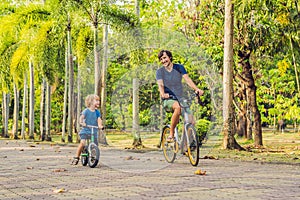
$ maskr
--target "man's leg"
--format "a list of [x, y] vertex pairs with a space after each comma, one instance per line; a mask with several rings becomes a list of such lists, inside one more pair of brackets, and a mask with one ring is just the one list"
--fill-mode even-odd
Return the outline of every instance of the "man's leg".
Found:
[[181, 108], [178, 102], [177, 101], [175, 102], [174, 103], [172, 107], [173, 108], [173, 112], [171, 120], [170, 133], [170, 137], [172, 137], [173, 138], [174, 136], [174, 132], [175, 128], [179, 122], [179, 120], [181, 112]]

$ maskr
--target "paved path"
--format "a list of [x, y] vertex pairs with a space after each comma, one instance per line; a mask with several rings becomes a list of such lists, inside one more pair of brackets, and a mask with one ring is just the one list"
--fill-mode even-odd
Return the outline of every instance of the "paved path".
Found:
[[[180, 157], [172, 165], [166, 164], [161, 151], [138, 153], [126, 150], [120, 150], [101, 146], [101, 153], [100, 164], [95, 168], [84, 167], [80, 165], [74, 166], [70, 165], [77, 146], [62, 146], [28, 143], [24, 141], [12, 141], [0, 140], [0, 199], [45, 199], [49, 200], [54, 199], [138, 199], [191, 199], [220, 200], [242, 199], [253, 200], [259, 199], [266, 200], [270, 199], [287, 200], [300, 200], [300, 165], [267, 164], [221, 160], [211, 160], [201, 159], [198, 167], [192, 167], [186, 157]], [[205, 170], [207, 175], [195, 175], [194, 173], [198, 169]]]

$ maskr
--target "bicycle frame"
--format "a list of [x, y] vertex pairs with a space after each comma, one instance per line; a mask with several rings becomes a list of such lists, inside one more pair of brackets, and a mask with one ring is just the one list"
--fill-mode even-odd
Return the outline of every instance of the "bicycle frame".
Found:
[[[183, 128], [181, 137], [179, 137], [178, 129], [176, 125], [175, 130], [175, 134], [174, 132], [175, 141], [178, 145], [180, 150], [181, 150], [181, 153], [184, 153], [184, 145], [183, 138], [186, 138], [188, 143], [190, 143], [189, 138], [190, 137], [187, 137], [187, 129], [189, 125], [193, 125], [190, 123], [183, 122], [184, 128]], [[161, 132], [160, 139], [161, 137], [160, 143], [160, 147], [161, 145], [162, 138], [163, 136], [163, 132]], [[170, 129], [170, 125], [165, 125], [168, 126]], [[184, 137], [185, 135], [186, 137]]]
[[191, 123], [193, 116], [190, 114], [188, 109], [190, 108], [189, 101], [190, 103], [192, 99], [196, 94], [197, 96], [199, 101], [199, 97], [196, 93], [195, 95], [191, 95], [189, 99], [182, 99], [178, 101], [182, 109], [183, 121], [182, 134], [183, 135], [179, 136], [177, 125], [175, 128], [174, 136], [175, 140], [173, 144], [168, 142], [166, 139], [168, 137], [170, 129], [170, 125], [164, 126], [162, 133], [161, 131], [160, 147], [162, 147], [166, 160], [170, 163], [174, 161], [176, 157], [176, 155], [179, 151], [183, 154], [187, 155], [189, 157], [190, 161], [193, 166], [197, 166], [199, 159], [199, 139], [193, 123]]
[[86, 143], [84, 148], [81, 154], [81, 161], [83, 165], [84, 166], [88, 164], [89, 164], [90, 167], [93, 168], [96, 166], [97, 166], [99, 159], [100, 155], [100, 151], [97, 144], [95, 143], [94, 139], [94, 129], [98, 129], [98, 127], [96, 126], [87, 125], [86, 127], [89, 128], [91, 128], [91, 136], [90, 140], [89, 138], [86, 139]]
[[94, 129], [98, 129], [98, 126], [94, 126], [88, 125], [85, 127], [91, 128], [91, 142], [95, 143], [94, 140]]
[[[182, 114], [183, 112], [183, 125], [184, 127], [183, 132], [181, 138], [179, 138], [179, 136], [177, 126], [175, 127], [175, 131], [174, 135], [179, 146], [182, 147], [183, 145], [181, 141], [184, 135], [187, 131], [187, 127], [192, 124], [188, 122], [189, 120], [189, 116], [187, 115], [189, 115], [187, 110], [189, 107], [190, 106], [183, 105], [183, 103], [176, 99], [179, 103], [182, 109], [183, 109]], [[160, 142], [159, 146], [161, 147], [161, 143], [163, 135], [162, 136], [162, 131], [160, 137]], [[195, 96], [196, 95], [191, 95], [190, 99], [189, 100]], [[170, 129], [170, 125], [165, 125], [168, 126]], [[186, 103], [185, 99], [184, 101], [183, 99], [184, 103]], [[174, 98], [173, 96], [172, 98]]]

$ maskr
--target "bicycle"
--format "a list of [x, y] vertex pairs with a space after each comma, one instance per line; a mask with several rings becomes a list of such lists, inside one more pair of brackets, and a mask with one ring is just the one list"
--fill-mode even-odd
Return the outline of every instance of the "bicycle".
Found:
[[170, 125], [165, 125], [161, 133], [160, 142], [160, 147], [162, 147], [163, 153], [165, 158], [168, 163], [173, 163], [176, 157], [176, 155], [181, 149], [181, 154], [187, 155], [189, 159], [192, 166], [197, 166], [199, 162], [199, 157], [201, 142], [199, 139], [197, 132], [193, 124], [190, 122], [188, 110], [193, 99], [196, 97], [198, 98], [198, 103], [201, 104], [200, 98], [198, 94], [194, 93], [188, 98], [184, 98], [177, 100], [174, 96], [169, 97], [178, 101], [182, 109], [183, 116], [182, 131], [182, 135], [179, 134], [177, 126], [176, 125], [174, 136], [174, 142], [168, 142], [167, 139], [170, 133]]
[[96, 144], [94, 140], [94, 129], [98, 129], [98, 126], [96, 126], [86, 125], [85, 127], [91, 128], [91, 138], [86, 140], [86, 144], [83, 149], [80, 156], [81, 158], [81, 162], [83, 166], [90, 165], [88, 166], [92, 168], [96, 167], [99, 161], [100, 157], [100, 150], [98, 146]]

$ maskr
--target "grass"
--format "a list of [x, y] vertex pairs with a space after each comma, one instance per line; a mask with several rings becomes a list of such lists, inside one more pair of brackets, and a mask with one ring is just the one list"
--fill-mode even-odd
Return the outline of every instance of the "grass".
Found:
[[248, 151], [226, 150], [221, 149], [221, 145], [218, 147], [213, 149], [211, 153], [213, 157], [223, 158], [237, 160], [247, 161], [266, 162], [279, 163], [300, 164], [300, 133], [295, 133], [291, 131], [285, 131], [284, 133], [280, 133], [275, 131], [266, 129], [267, 130], [263, 130], [263, 147], [258, 148], [253, 146], [253, 141], [246, 140], [243, 138], [236, 138], [237, 142]]
[[[255, 147], [252, 140], [247, 140], [243, 138], [236, 138], [237, 142], [246, 149], [246, 151], [230, 150], [224, 150], [222, 147], [222, 137], [217, 137], [209, 136], [207, 141], [201, 150], [202, 157], [213, 159], [226, 159], [246, 161], [263, 162], [283, 163], [296, 164], [300, 164], [300, 134], [289, 131], [282, 133], [275, 132], [272, 130], [265, 129], [267, 130], [263, 130], [263, 146], [259, 148]], [[128, 148], [132, 147], [133, 138], [131, 133], [125, 132], [108, 132], [107, 137], [108, 143], [112, 146], [119, 148]], [[157, 146], [159, 142], [159, 133], [141, 133], [142, 141], [145, 149], [158, 150]]]
[[[244, 161], [263, 162], [281, 163], [296, 164], [300, 164], [300, 134], [290, 131], [286, 131], [283, 133], [275, 132], [269, 129], [265, 129], [263, 132], [263, 146], [258, 148], [253, 146], [253, 141], [242, 138], [236, 138], [237, 142], [246, 149], [246, 151], [230, 150], [226, 150], [222, 149], [222, 137], [216, 136], [209, 136], [207, 141], [200, 150], [201, 157], [213, 159], [227, 159]], [[132, 149], [133, 137], [132, 132], [114, 131], [106, 131], [107, 141], [110, 147], [125, 149]], [[158, 147], [160, 134], [157, 132], [144, 132], [140, 134], [142, 140], [143, 148], [136, 150], [159, 150]], [[73, 139], [74, 143], [61, 143], [61, 135], [52, 135], [52, 141], [50, 142], [43, 141], [42, 143], [48, 144], [69, 145], [77, 146], [75, 135]], [[34, 141], [40, 143], [42, 141]]]

